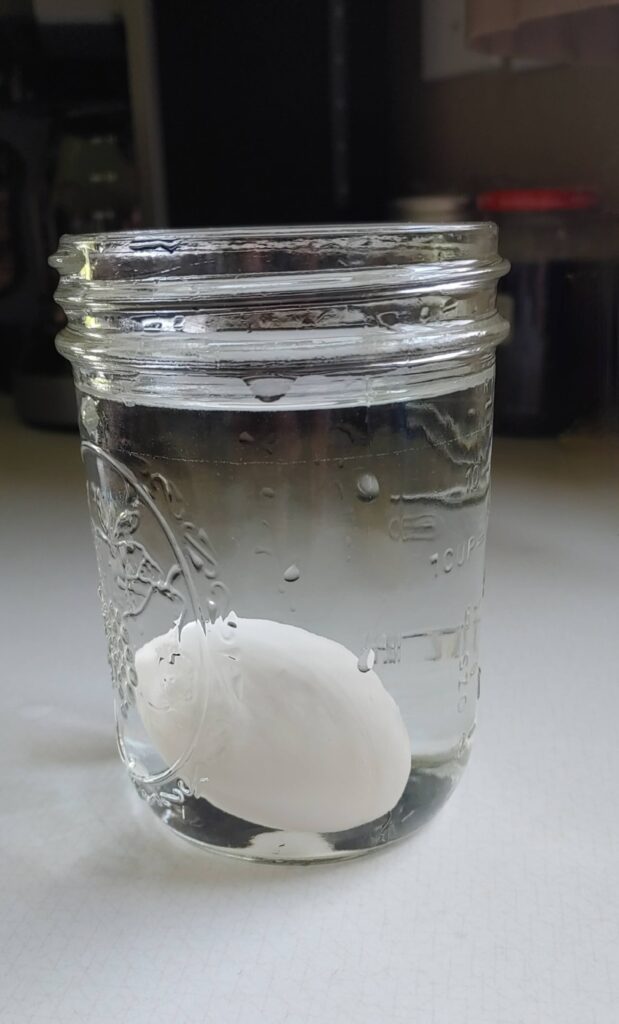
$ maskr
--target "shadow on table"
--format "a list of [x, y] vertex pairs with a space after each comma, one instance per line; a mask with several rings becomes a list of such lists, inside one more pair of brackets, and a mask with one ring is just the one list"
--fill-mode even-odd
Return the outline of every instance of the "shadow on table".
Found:
[[108, 724], [103, 726], [87, 718], [71, 715], [47, 705], [31, 705], [21, 709], [20, 717], [26, 722], [25, 739], [30, 760], [35, 763], [60, 766], [73, 765], [89, 765], [95, 762], [108, 762], [118, 757], [114, 735]]

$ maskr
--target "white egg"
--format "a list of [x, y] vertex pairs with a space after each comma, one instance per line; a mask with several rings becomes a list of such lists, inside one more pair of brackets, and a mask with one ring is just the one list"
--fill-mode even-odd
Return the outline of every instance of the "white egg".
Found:
[[195, 622], [156, 638], [139, 649], [135, 659], [137, 678], [136, 703], [148, 735], [165, 761], [194, 792], [228, 813], [265, 827], [304, 832], [336, 832], [368, 822], [391, 810], [401, 797], [410, 772], [410, 742], [399, 709], [373, 670], [360, 671], [356, 657], [341, 644], [297, 627], [266, 620], [236, 618], [233, 614], [203, 628]]

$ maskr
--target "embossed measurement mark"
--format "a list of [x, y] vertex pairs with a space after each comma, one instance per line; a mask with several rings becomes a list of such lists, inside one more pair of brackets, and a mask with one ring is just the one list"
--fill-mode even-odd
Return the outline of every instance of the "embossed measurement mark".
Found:
[[470, 494], [478, 489], [480, 484], [483, 466], [477, 463], [467, 467], [465, 474], [466, 488], [466, 493]]
[[430, 513], [423, 514], [404, 513], [391, 519], [388, 527], [389, 535], [392, 540], [405, 542], [412, 541], [422, 541], [431, 539], [436, 535], [437, 517]]
[[465, 541], [460, 542], [454, 546], [449, 546], [441, 552], [434, 552], [430, 557], [430, 563], [434, 568], [434, 577], [437, 578], [441, 573], [448, 574], [456, 568], [461, 567], [469, 561], [474, 551], [483, 546], [486, 534], [483, 530], [480, 534], [471, 536]]
[[471, 699], [475, 700], [475, 696], [479, 694], [479, 670], [477, 656], [477, 632], [479, 620], [478, 609], [474, 606], [469, 606], [465, 611], [464, 621], [460, 636], [461, 650], [458, 666], [459, 671], [458, 678], [458, 696], [457, 709], [458, 713], [462, 713]]
[[394, 634], [383, 634], [373, 639], [371, 643], [367, 645], [367, 648], [373, 650], [376, 656], [376, 661], [381, 664], [395, 664], [399, 663], [401, 658], [402, 636]]
[[376, 665], [381, 666], [395, 665], [411, 657], [417, 662], [422, 660], [436, 662], [455, 662], [457, 666], [457, 699], [460, 712], [474, 698], [478, 688], [479, 674], [477, 654], [477, 633], [479, 622], [478, 606], [469, 606], [465, 610], [463, 623], [457, 627], [441, 630], [413, 630], [400, 633], [366, 635], [365, 649], [372, 648], [376, 655]]

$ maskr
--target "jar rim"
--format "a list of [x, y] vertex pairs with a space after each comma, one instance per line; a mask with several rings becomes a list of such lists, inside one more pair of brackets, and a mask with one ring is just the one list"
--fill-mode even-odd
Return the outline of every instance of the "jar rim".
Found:
[[[63, 237], [52, 263], [61, 272], [56, 297], [67, 316], [67, 325], [57, 340], [57, 348], [73, 362], [78, 386], [92, 394], [145, 403], [197, 403], [200, 407], [239, 408], [268, 401], [284, 408], [379, 402], [410, 387], [413, 379], [432, 377], [423, 387], [435, 387], [435, 377], [461, 373], [460, 366], [490, 359], [508, 328], [496, 310], [496, 281], [509, 267], [497, 252], [497, 229], [490, 221], [443, 225], [421, 224], [325, 225], [302, 227], [157, 230]], [[268, 395], [253, 396], [252, 388], [268, 388]]]
[[132, 297], [150, 299], [156, 294], [180, 298], [186, 292], [207, 300], [210, 296], [333, 289], [409, 285], [417, 288], [481, 276], [499, 277], [507, 268], [497, 251], [497, 226], [487, 221], [456, 224], [424, 224], [400, 223], [163, 230], [64, 235], [50, 262], [60, 273], [59, 297], [61, 304], [86, 301], [95, 297], [112, 302], [126, 298], [129, 287]]
[[167, 243], [190, 240], [212, 244], [220, 240], [228, 245], [231, 239], [288, 239], [292, 242], [323, 238], [331, 236], [349, 239], [356, 236], [427, 235], [467, 235], [477, 240], [488, 237], [493, 226], [490, 221], [470, 221], [443, 223], [385, 221], [380, 222], [323, 223], [319, 224], [236, 226], [224, 227], [149, 228], [104, 232], [90, 232], [78, 234], [64, 234], [59, 242], [108, 244], [115, 247], [117, 243], [146, 241]]

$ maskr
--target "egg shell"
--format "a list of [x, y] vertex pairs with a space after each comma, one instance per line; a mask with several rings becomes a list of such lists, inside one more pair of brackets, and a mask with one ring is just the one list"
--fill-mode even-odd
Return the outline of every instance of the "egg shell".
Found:
[[204, 627], [195, 622], [176, 628], [144, 645], [136, 654], [136, 703], [149, 737], [168, 765], [177, 765], [178, 776], [199, 796], [234, 816], [269, 828], [308, 832], [338, 832], [374, 820], [393, 808], [402, 794], [410, 772], [411, 757], [409, 737], [398, 708], [374, 670], [359, 671], [357, 657], [340, 643], [289, 624], [231, 616]]

